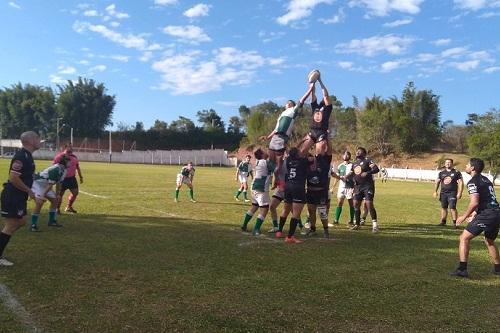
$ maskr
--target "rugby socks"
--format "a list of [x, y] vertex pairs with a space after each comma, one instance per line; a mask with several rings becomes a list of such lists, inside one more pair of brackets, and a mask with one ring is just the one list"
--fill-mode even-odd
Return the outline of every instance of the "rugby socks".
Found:
[[178, 199], [179, 195], [179, 191], [178, 188], [175, 192], [175, 199]]
[[286, 222], [286, 218], [285, 217], [281, 217], [280, 215], [279, 222], [279, 231], [282, 232], [283, 232], [283, 229]]
[[456, 220], [452, 220], [452, 224], [455, 225], [456, 225]]
[[247, 193], [247, 191], [243, 191], [244, 199], [247, 200], [248, 200]]
[[264, 221], [264, 217], [263, 216], [259, 214], [256, 220], [256, 222], [254, 228], [254, 233], [257, 232], [261, 233], [260, 232], [261, 225], [262, 225]]
[[337, 223], [340, 219], [340, 218], [342, 211], [342, 206], [338, 206], [336, 207], [335, 216], [335, 220]]
[[355, 223], [356, 225], [360, 225], [361, 215], [361, 210], [359, 209], [355, 209]]
[[377, 228], [378, 227], [377, 222], [377, 220], [376, 219], [372, 219], [372, 226], [373, 228]]
[[463, 271], [467, 270], [467, 262], [459, 262], [459, 265], [457, 269], [461, 271]]
[[39, 217], [39, 214], [37, 214], [33, 213], [31, 217], [31, 226], [37, 226], [38, 221]]
[[248, 212], [245, 215], [243, 223], [241, 227], [242, 229], [246, 229], [249, 222], [252, 218], [253, 216], [254, 215]]
[[78, 196], [71, 194], [70, 195], [68, 199], [68, 207], [71, 208], [72, 208], [73, 203], [76, 201], [76, 197]]
[[297, 218], [297, 223], [300, 229], [301, 227], [301, 230], [304, 226], [299, 218], [298, 220]]
[[2, 232], [0, 232], [0, 258], [2, 257], [4, 250], [7, 245], [8, 244], [11, 237], [11, 235], [6, 234]]
[[279, 228], [278, 221], [279, 220], [272, 220], [273, 227], [274, 229], [278, 229]]
[[350, 222], [353, 223], [354, 218], [355, 214], [355, 210], [354, 207], [350, 207]]
[[[55, 223], [56, 221], [56, 209], [49, 209], [49, 223]], [[70, 205], [69, 207], [71, 207]]]
[[238, 190], [235, 195], [236, 198], [239, 198], [239, 195], [243, 192], [239, 190]]
[[291, 217], [290, 225], [289, 234], [288, 232], [288, 237], [290, 237], [294, 236], [297, 226], [300, 222], [301, 225], [301, 223], [300, 219], [292, 218]]
[[191, 200], [194, 200], [194, 194], [193, 189], [190, 189], [189, 191], [189, 195]]

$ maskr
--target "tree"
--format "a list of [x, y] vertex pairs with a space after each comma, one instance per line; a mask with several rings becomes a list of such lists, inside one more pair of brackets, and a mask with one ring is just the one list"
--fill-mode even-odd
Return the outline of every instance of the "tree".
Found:
[[44, 138], [51, 138], [55, 137], [55, 131], [57, 115], [55, 109], [55, 97], [51, 88], [42, 87], [28, 84], [24, 85], [18, 83], [10, 88], [0, 89], [0, 125], [2, 129], [2, 137], [17, 138], [23, 131], [32, 130], [37, 132]]
[[133, 131], [138, 132], [144, 132], [144, 126], [143, 122], [137, 121], [133, 129]]
[[447, 150], [452, 150], [460, 153], [464, 153], [466, 151], [467, 145], [468, 127], [464, 125], [454, 125], [452, 121], [447, 121], [443, 123], [442, 130], [442, 134], [441, 139]]
[[174, 121], [170, 124], [169, 129], [174, 131], [181, 132], [189, 132], [194, 130], [195, 128], [194, 122], [190, 120], [191, 119], [185, 117], [179, 116], [179, 120]]
[[149, 129], [155, 131], [160, 131], [158, 132], [164, 131], [168, 129], [168, 124], [164, 121], [160, 121], [162, 120], [156, 119], [152, 127]]
[[234, 116], [229, 119], [228, 132], [229, 133], [233, 133], [237, 134], [241, 133], [241, 132], [243, 125], [241, 120], [238, 116]]
[[207, 110], [197, 111], [198, 121], [199, 123], [203, 124], [203, 128], [207, 131], [215, 131], [213, 130], [224, 131], [225, 126], [223, 121], [221, 117], [217, 114], [215, 110], [211, 109]]
[[128, 131], [132, 129], [132, 126], [122, 121], [119, 121], [117, 125], [117, 131], [122, 132]]
[[365, 100], [365, 107], [363, 111], [359, 113], [359, 123], [358, 136], [361, 143], [370, 150], [376, 150], [385, 156], [391, 152], [392, 148], [390, 143], [393, 135], [393, 126], [391, 110], [389, 102], [385, 101], [379, 96], [372, 96], [374, 97]]
[[483, 159], [493, 173], [496, 180], [500, 172], [500, 110], [496, 109], [491, 109], [490, 111], [483, 115], [477, 117], [476, 122], [468, 127], [470, 134], [467, 140], [469, 155]]

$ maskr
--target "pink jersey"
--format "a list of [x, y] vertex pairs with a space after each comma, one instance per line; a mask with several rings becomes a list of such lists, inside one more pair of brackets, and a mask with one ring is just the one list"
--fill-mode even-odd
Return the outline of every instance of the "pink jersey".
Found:
[[[67, 170], [66, 174], [66, 178], [73, 177], [77, 176], [76, 175], [76, 170], [79, 165], [78, 159], [74, 154], [70, 154], [69, 157], [71, 162], [69, 167]], [[66, 155], [63, 151], [55, 156], [53, 162], [54, 164], [59, 162], [62, 156]]]

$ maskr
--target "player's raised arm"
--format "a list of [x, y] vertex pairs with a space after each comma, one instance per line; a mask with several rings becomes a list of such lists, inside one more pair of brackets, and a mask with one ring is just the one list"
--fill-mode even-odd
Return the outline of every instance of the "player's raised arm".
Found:
[[310, 83], [309, 86], [309, 87], [305, 94], [299, 99], [298, 106], [301, 107], [302, 107], [305, 102], [309, 96], [312, 92], [314, 88], [314, 83]]
[[331, 103], [329, 93], [326, 87], [322, 81], [320, 76], [320, 78], [318, 78], [318, 82], [320, 83], [321, 91], [322, 89], [323, 99], [325, 106], [331, 105]]

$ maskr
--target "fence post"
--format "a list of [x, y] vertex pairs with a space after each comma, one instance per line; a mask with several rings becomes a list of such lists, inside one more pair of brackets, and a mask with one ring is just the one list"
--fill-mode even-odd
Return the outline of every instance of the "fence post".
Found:
[[172, 165], [172, 156], [170, 151], [169, 160], [169, 165]]
[[179, 154], [178, 159], [178, 164], [181, 165], [181, 157]]
[[211, 159], [211, 167], [213, 167], [213, 159]]
[[163, 153], [164, 152], [160, 151], [160, 164], [163, 164]]
[[205, 166], [205, 156], [203, 156], [203, 166]]

